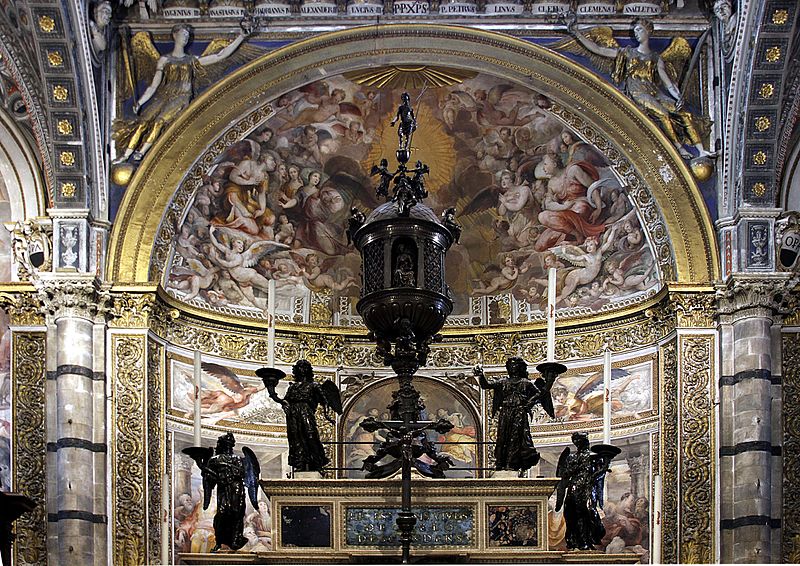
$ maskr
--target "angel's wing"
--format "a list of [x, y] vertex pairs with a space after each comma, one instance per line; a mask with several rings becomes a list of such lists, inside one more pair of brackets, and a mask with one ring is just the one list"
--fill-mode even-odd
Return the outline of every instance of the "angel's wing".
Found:
[[195, 63], [194, 82], [195, 91], [199, 91], [219, 80], [230, 67], [237, 67], [258, 57], [265, 53], [265, 49], [249, 44], [243, 43], [230, 55], [223, 60], [215, 63], [205, 65], [198, 62], [204, 57], [218, 53], [234, 40], [227, 38], [218, 38], [211, 41]]
[[500, 187], [496, 185], [490, 185], [478, 191], [472, 199], [465, 205], [461, 214], [462, 218], [480, 212], [490, 209], [498, 205], [498, 196], [500, 193]]
[[[578, 40], [573, 37], [567, 37], [556, 42], [546, 45], [549, 49], [572, 53], [589, 59], [596, 69], [607, 74], [611, 74], [614, 66], [614, 59], [597, 55], [591, 52], [582, 45]], [[613, 37], [613, 32], [611, 28], [606, 26], [597, 26], [583, 32], [585, 36], [600, 46], [610, 48], [619, 49], [620, 45]]]
[[140, 31], [133, 35], [128, 45], [123, 36], [123, 46], [121, 52], [124, 71], [120, 95], [123, 100], [135, 95], [137, 82], [144, 82], [149, 84], [155, 74], [157, 63], [161, 56], [153, 43], [151, 33], [144, 31]]
[[260, 466], [257, 458], [253, 451], [245, 445], [242, 449], [244, 456], [244, 466], [245, 470], [244, 483], [250, 500], [255, 509], [258, 509], [258, 494], [260, 474]]
[[202, 370], [218, 379], [224, 388], [231, 392], [240, 394], [244, 392], [244, 390], [238, 377], [234, 372], [227, 367], [218, 364], [203, 362], [201, 365]]
[[568, 478], [564, 477], [567, 471], [567, 463], [570, 452], [569, 446], [566, 446], [562, 452], [559, 458], [556, 470], [556, 476], [562, 478], [557, 485], [557, 498], [555, 507], [555, 511], [559, 511], [564, 503]]
[[551, 249], [552, 253], [561, 259], [563, 259], [574, 266], [584, 267], [586, 266], [585, 262], [579, 259], [575, 259], [575, 256], [582, 256], [585, 252], [580, 248], [570, 244], [564, 244]]
[[676, 86], [680, 86], [687, 61], [692, 57], [692, 50], [687, 40], [682, 37], [675, 37], [668, 47], [660, 54], [664, 62], [666, 71], [670, 78]]
[[595, 389], [597, 385], [603, 381], [603, 372], [595, 372], [587, 378], [584, 382], [578, 389], [575, 394], [576, 397], [585, 400], [586, 395], [591, 392]]
[[340, 391], [336, 384], [329, 379], [326, 379], [321, 385], [320, 389], [324, 398], [325, 404], [334, 410], [338, 414], [342, 414], [343, 410]]
[[262, 256], [279, 251], [288, 250], [290, 246], [280, 243], [268, 240], [263, 240], [252, 243], [250, 246], [243, 254], [243, 267], [250, 267], [255, 265]]

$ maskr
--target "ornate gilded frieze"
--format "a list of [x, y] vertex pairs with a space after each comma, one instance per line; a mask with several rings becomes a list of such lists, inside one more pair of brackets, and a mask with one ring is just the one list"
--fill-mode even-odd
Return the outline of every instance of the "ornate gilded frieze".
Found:
[[782, 523], [782, 563], [800, 563], [800, 491], [797, 486], [800, 481], [800, 405], [796, 401], [800, 395], [800, 333], [787, 333], [782, 336], [782, 383], [783, 444]]
[[344, 343], [344, 337], [340, 335], [306, 334], [302, 333], [298, 335], [302, 356], [314, 365], [337, 366], [342, 364], [342, 347]]
[[118, 565], [141, 564], [147, 561], [146, 538], [147, 517], [146, 512], [146, 452], [147, 424], [144, 406], [145, 400], [146, 347], [147, 339], [145, 335], [115, 334], [111, 340], [111, 366], [113, 373], [113, 425], [112, 446], [113, 486], [112, 490], [113, 506], [113, 564]]
[[13, 336], [12, 371], [13, 378], [12, 460], [14, 464], [13, 491], [27, 495], [36, 502], [36, 507], [15, 522], [16, 540], [14, 546], [15, 564], [42, 564], [47, 562], [46, 471], [46, 412], [47, 408], [45, 391], [46, 379], [46, 334], [38, 332], [15, 332]]
[[162, 473], [167, 471], [163, 466], [169, 466], [170, 459], [163, 459], [165, 447], [163, 434], [164, 428], [164, 399], [163, 395], [165, 347], [151, 338], [148, 342], [147, 359], [147, 397], [146, 401], [147, 425], [147, 457], [148, 507], [147, 533], [148, 549], [147, 553], [149, 563], [154, 564], [160, 562], [161, 538], [161, 501], [162, 493], [165, 487], [162, 483]]
[[661, 437], [663, 443], [660, 448], [662, 456], [662, 483], [663, 487], [662, 504], [662, 563], [668, 564], [677, 563], [678, 557], [678, 466], [679, 458], [678, 441], [679, 437], [678, 420], [679, 407], [678, 400], [678, 371], [676, 339], [663, 345], [660, 351], [661, 362], [662, 406]]
[[674, 308], [678, 328], [704, 328], [713, 327], [716, 311], [716, 298], [713, 293], [693, 292], [671, 292], [670, 297], [671, 303]]
[[714, 535], [714, 488], [715, 482], [713, 465], [714, 455], [714, 409], [712, 404], [715, 340], [713, 335], [704, 334], [696, 335], [687, 334], [678, 336], [680, 383], [680, 510], [680, 545], [678, 558], [680, 562], [697, 563], [709, 563], [713, 561]]

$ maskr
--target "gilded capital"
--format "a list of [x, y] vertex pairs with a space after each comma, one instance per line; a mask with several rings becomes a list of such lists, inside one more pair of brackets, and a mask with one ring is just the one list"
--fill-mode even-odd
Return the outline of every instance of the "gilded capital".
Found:
[[676, 319], [677, 327], [682, 328], [706, 328], [714, 326], [714, 319], [716, 311], [716, 296], [711, 292], [670, 292], [670, 300], [674, 308]]
[[43, 326], [45, 321], [41, 302], [36, 294], [32, 292], [8, 293], [4, 292], [0, 292], [0, 308], [4, 308], [7, 312], [9, 316], [11, 326]]
[[148, 328], [150, 316], [153, 310], [153, 306], [155, 302], [155, 297], [154, 293], [146, 293], [142, 294], [126, 292], [112, 295], [111, 305], [108, 311], [109, 319], [108, 326], [114, 328]]

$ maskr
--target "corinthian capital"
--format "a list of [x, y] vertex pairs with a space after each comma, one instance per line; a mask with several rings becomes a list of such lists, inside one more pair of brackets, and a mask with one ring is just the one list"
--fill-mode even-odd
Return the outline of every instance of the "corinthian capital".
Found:
[[731, 314], [748, 309], [763, 309], [772, 314], [784, 315], [793, 312], [797, 306], [798, 300], [797, 283], [787, 272], [767, 275], [757, 276], [735, 276], [724, 286], [717, 290], [719, 309], [722, 314]]
[[69, 278], [53, 277], [43, 277], [35, 283], [44, 313], [55, 318], [68, 317], [76, 317], [92, 319], [106, 312], [109, 297], [108, 292], [102, 289], [98, 280], [92, 275], [83, 276], [77, 275]]

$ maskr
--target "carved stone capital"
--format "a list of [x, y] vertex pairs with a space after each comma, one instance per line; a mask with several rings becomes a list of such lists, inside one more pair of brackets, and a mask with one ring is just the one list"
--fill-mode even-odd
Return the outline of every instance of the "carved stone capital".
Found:
[[762, 310], [765, 316], [790, 314], [798, 307], [798, 295], [795, 282], [791, 280], [788, 274], [777, 274], [767, 278], [751, 278], [735, 277], [727, 285], [716, 290], [720, 314], [734, 314], [741, 311], [755, 309]]
[[108, 326], [116, 328], [148, 328], [155, 301], [155, 293], [144, 293], [144, 294], [124, 292], [120, 294], [114, 294], [111, 296], [110, 307], [108, 310], [109, 319]]
[[42, 326], [46, 323], [43, 315], [41, 302], [36, 294], [31, 292], [11, 293], [4, 292], [0, 294], [0, 308], [4, 308], [9, 316], [11, 326]]
[[706, 328], [714, 326], [714, 320], [717, 308], [715, 295], [711, 292], [685, 292], [678, 291], [674, 292], [670, 292], [670, 299], [674, 309], [678, 328]]
[[98, 280], [93, 276], [61, 278], [50, 277], [38, 279], [35, 283], [44, 314], [51, 316], [55, 319], [65, 317], [75, 317], [93, 319], [106, 313], [109, 296], [107, 290], [102, 289]]

